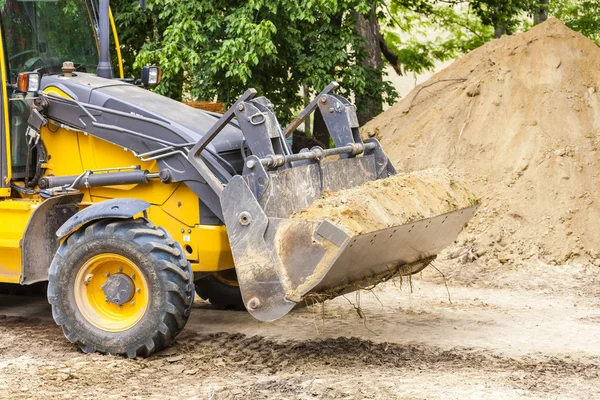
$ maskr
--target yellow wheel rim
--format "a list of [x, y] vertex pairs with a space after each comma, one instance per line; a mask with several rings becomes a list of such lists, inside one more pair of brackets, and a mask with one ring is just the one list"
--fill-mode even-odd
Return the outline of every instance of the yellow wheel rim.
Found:
[[[149, 298], [148, 284], [141, 270], [128, 258], [112, 253], [107, 253], [93, 257], [84, 264], [77, 274], [75, 281], [74, 294], [76, 305], [86, 320], [99, 329], [111, 332], [120, 332], [130, 329], [140, 321], [148, 308]], [[127, 289], [121, 292], [128, 295], [121, 295], [120, 300], [127, 300], [121, 303], [114, 302], [115, 298], [110, 291], [107, 296], [107, 285], [114, 287], [116, 282]]]

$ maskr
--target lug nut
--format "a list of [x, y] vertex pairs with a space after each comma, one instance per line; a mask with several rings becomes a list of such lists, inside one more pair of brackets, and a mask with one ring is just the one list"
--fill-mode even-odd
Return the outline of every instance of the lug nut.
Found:
[[135, 275], [136, 276], [133, 272], [133, 275], [132, 273], [130, 277], [132, 278], [130, 279], [135, 279]]
[[130, 305], [133, 306], [135, 305], [135, 301], [131, 301]]
[[84, 281], [84, 285], [86, 286], [89, 285], [89, 284], [93, 278], [93, 274], [88, 274], [85, 279]]
[[121, 267], [119, 267], [118, 272], [121, 273], [123, 272], [123, 268]]
[[108, 277], [110, 277], [110, 272], [106, 272], [105, 276]]

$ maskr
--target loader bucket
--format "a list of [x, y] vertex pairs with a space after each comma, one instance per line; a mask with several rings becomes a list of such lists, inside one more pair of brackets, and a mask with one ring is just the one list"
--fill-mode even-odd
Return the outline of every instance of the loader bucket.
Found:
[[[303, 210], [322, 197], [323, 193], [340, 192], [353, 188], [368, 191], [372, 189], [366, 183], [377, 180], [374, 158], [366, 156], [320, 164], [306, 165], [267, 173], [270, 184], [259, 200], [252, 189], [253, 181], [237, 176], [228, 184], [222, 196], [222, 205], [241, 291], [247, 309], [256, 318], [263, 321], [271, 321], [281, 318], [297, 305], [323, 301], [356, 290], [369, 287], [398, 275], [408, 275], [418, 272], [427, 266], [443, 248], [451, 244], [472, 216], [475, 209], [463, 193], [462, 202], [439, 197], [439, 191], [423, 195], [433, 202], [446, 203], [445, 213], [411, 220], [407, 223], [396, 223], [403, 220], [393, 216], [386, 226], [373, 229], [357, 229], [350, 224], [345, 225], [324, 214], [316, 220], [303, 220]], [[404, 205], [395, 203], [396, 210]]]
[[[426, 267], [442, 249], [452, 243], [474, 212], [473, 196], [463, 183], [444, 173], [399, 176], [377, 140], [363, 141], [360, 135], [355, 106], [346, 99], [333, 93], [338, 85], [332, 82], [283, 131], [277, 121], [272, 103], [263, 97], [255, 98], [256, 90], [247, 90], [188, 153], [190, 162], [220, 199], [220, 210], [226, 226], [242, 296], [247, 310], [258, 320], [271, 321], [281, 318], [298, 305], [322, 301], [384, 281], [400, 274], [413, 274]], [[232, 175], [207, 152], [207, 146], [234, 117], [243, 134], [250, 155], [244, 154], [244, 168], [241, 174]], [[315, 147], [293, 155], [285, 139], [314, 112], [315, 122], [319, 119], [336, 146], [330, 149]], [[334, 200], [341, 196], [350, 200], [347, 205], [320, 208], [325, 197]]]

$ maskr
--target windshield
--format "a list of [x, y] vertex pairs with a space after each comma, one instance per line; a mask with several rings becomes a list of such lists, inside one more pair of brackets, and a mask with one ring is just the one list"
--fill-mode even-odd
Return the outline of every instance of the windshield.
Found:
[[61, 68], [64, 61], [73, 61], [79, 71], [94, 73], [98, 62], [98, 49], [91, 17], [93, 3], [86, 0], [0, 0], [2, 27], [5, 46], [10, 67], [10, 81], [14, 83], [19, 72], [39, 71], [43, 74], [57, 74], [62, 72]]

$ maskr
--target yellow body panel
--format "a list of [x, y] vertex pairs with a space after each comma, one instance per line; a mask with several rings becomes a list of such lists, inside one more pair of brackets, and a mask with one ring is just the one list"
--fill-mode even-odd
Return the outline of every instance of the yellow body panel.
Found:
[[[171, 197], [161, 205], [154, 205], [147, 211], [148, 217], [153, 223], [166, 229], [171, 235], [184, 249], [187, 259], [191, 262], [194, 272], [212, 272], [234, 268], [234, 263], [225, 226], [214, 226], [200, 225], [199, 201], [196, 195], [184, 184], [178, 184]], [[108, 199], [94, 196], [91, 202], [98, 202]], [[137, 192], [133, 189], [129, 194]], [[156, 183], [157, 185], [170, 186], [162, 184]], [[141, 197], [131, 196], [138, 198], [149, 199]], [[107, 187], [102, 190], [109, 190]]]
[[[10, 122], [9, 118], [8, 97], [8, 86], [3, 80], [1, 95], [2, 95], [4, 124], [5, 128], [5, 132], [6, 155], [8, 170], [6, 176], [1, 177], [6, 184], [10, 183], [12, 175], [11, 152]], [[4, 55], [3, 38], [2, 32], [0, 30], [0, 73], [2, 77], [8, 77]], [[6, 194], [5, 191], [0, 194]], [[9, 192], [8, 196], [10, 196]]]
[[30, 217], [34, 210], [41, 204], [41, 200], [18, 199], [20, 200], [6, 200], [0, 201], [0, 233], [0, 282], [11, 283], [19, 283], [22, 269], [21, 256], [21, 240]]
[[81, 174], [83, 167], [81, 160], [79, 146], [79, 133], [59, 128], [51, 123], [49, 126], [42, 129], [41, 133], [41, 137], [47, 149], [52, 149], [47, 165], [48, 170], [46, 175], [64, 176], [68, 176]]
[[120, 43], [116, 26], [112, 11], [112, 9], [109, 9], [109, 15], [111, 27], [112, 32], [115, 44], [115, 48], [118, 62], [119, 72], [119, 76], [122, 80], [124, 77], [124, 70], [122, 56]]
[[199, 227], [199, 237], [198, 248], [200, 256], [200, 263], [198, 266], [192, 265], [194, 272], [211, 272], [231, 269], [235, 267], [227, 233], [225, 226], [210, 226], [204, 225]]
[[[134, 198], [146, 200], [151, 204], [148, 214], [149, 219], [155, 224], [168, 230], [174, 239], [180, 243], [184, 249], [187, 258], [192, 264], [194, 272], [212, 272], [234, 268], [234, 264], [225, 227], [200, 225], [200, 205], [198, 197], [183, 183], [165, 184], [156, 179], [147, 184], [136, 184], [84, 189], [83, 207], [112, 198]], [[140, 166], [144, 170], [157, 173], [158, 169], [156, 162], [143, 163], [131, 153], [115, 145], [80, 132], [75, 132], [50, 124], [42, 129], [41, 135], [49, 156], [46, 175], [65, 176], [76, 176], [87, 170], [108, 168]], [[0, 282], [18, 282], [21, 274], [21, 255], [20, 242], [30, 215], [41, 199], [13, 200], [0, 201], [0, 221], [7, 221], [0, 229]], [[49, 89], [53, 94], [66, 95], [57, 89]]]

